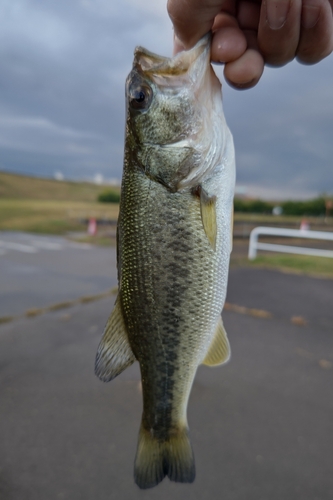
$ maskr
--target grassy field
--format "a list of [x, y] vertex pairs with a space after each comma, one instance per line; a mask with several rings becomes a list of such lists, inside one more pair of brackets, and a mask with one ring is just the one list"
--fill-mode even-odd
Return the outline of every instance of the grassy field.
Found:
[[231, 258], [231, 266], [237, 267], [241, 266], [274, 269], [290, 273], [303, 274], [333, 279], [333, 258], [328, 258], [298, 255], [280, 254], [275, 254], [274, 253], [267, 255], [260, 255], [255, 259], [251, 261], [246, 257]]
[[[50, 179], [43, 179], [11, 174], [0, 172], [0, 230], [14, 230], [50, 234], [65, 234], [69, 232], [86, 232], [87, 226], [81, 221], [94, 217], [100, 219], [117, 220], [119, 208], [118, 204], [98, 203], [97, 198], [100, 193], [105, 190], [105, 186], [99, 186], [91, 183], [58, 181]], [[290, 272], [303, 273], [333, 278], [333, 259], [283, 254], [260, 254], [254, 261], [250, 261], [246, 258], [248, 245], [247, 239], [235, 240], [231, 262], [232, 266], [252, 266], [279, 269]], [[295, 217], [242, 214], [236, 213], [234, 223], [241, 222], [252, 226], [261, 224], [293, 226], [298, 227], [302, 217]], [[110, 229], [100, 230], [97, 237], [81, 236], [80, 240], [102, 245], [115, 245], [115, 228]], [[325, 221], [321, 218], [308, 218], [312, 229], [316, 229], [320, 226], [325, 226], [325, 230], [333, 230], [332, 219]]]
[[234, 220], [235, 224], [240, 223], [250, 226], [269, 225], [294, 228], [299, 229], [301, 221], [306, 218], [312, 230], [319, 230], [322, 228], [326, 230], [333, 230], [333, 217], [329, 217], [289, 216], [283, 215], [279, 216], [275, 216], [268, 214], [258, 214], [236, 213], [234, 215]]
[[[105, 190], [105, 186], [97, 185], [92, 183], [84, 182], [57, 181], [52, 179], [40, 178], [6, 173], [0, 171], [0, 199], [13, 199], [48, 200], [69, 201], [96, 202], [99, 194]], [[115, 191], [119, 192], [119, 188], [113, 187]]]
[[118, 204], [102, 204], [95, 202], [66, 201], [44, 200], [24, 200], [0, 199], [0, 230], [14, 230], [50, 234], [64, 234], [69, 231], [81, 231], [86, 229], [86, 224], [80, 221], [93, 217], [104, 219], [116, 220], [118, 215]]
[[[97, 203], [97, 198], [100, 193], [105, 190], [105, 186], [98, 186], [91, 183], [58, 181], [50, 179], [43, 179], [16, 175], [0, 172], [0, 230], [16, 230], [40, 233], [55, 234], [64, 234], [70, 231], [85, 231], [86, 225], [79, 221], [93, 217], [104, 219], [116, 220], [118, 215], [118, 205]], [[114, 189], [119, 191], [119, 187]]]

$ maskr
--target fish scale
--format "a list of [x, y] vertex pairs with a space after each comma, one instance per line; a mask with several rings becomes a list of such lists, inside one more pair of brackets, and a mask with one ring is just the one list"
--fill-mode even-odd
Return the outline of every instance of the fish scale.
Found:
[[104, 381], [109, 381], [137, 359], [140, 365], [143, 397], [143, 412], [135, 464], [135, 481], [142, 489], [156, 486], [166, 474], [172, 481], [193, 482], [195, 475], [194, 457], [189, 438], [186, 412], [189, 395], [198, 365], [202, 363], [212, 366], [226, 362], [230, 355], [229, 345], [221, 320], [221, 313], [225, 299], [231, 243], [231, 227], [233, 192], [235, 178], [233, 141], [223, 116], [219, 83], [209, 64], [210, 39], [206, 36], [191, 50], [169, 59], [161, 58], [141, 48], [136, 49], [133, 69], [127, 80], [128, 113], [127, 118], [124, 168], [117, 239], [119, 291], [114, 310], [109, 319], [96, 356], [96, 374]]

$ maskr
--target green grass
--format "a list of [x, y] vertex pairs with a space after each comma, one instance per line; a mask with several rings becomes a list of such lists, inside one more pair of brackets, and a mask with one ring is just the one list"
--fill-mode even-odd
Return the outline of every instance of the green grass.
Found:
[[[0, 230], [13, 230], [49, 234], [65, 234], [71, 231], [86, 231], [86, 225], [79, 221], [92, 217], [116, 220], [118, 215], [118, 205], [101, 204], [97, 202], [98, 195], [105, 190], [105, 186], [98, 186], [91, 183], [58, 181], [11, 174], [0, 172]], [[118, 193], [120, 189], [114, 188]]]
[[[15, 230], [38, 233], [51, 234], [65, 234], [72, 231], [86, 232], [87, 227], [79, 221], [92, 217], [116, 220], [118, 216], [119, 206], [115, 204], [97, 203], [97, 196], [105, 190], [105, 186], [98, 186], [91, 183], [58, 181], [50, 179], [43, 179], [11, 174], [0, 172], [0, 230]], [[273, 268], [324, 276], [333, 277], [333, 259], [302, 256], [292, 256], [283, 254], [261, 255], [254, 261], [249, 261], [244, 257], [232, 257], [232, 265], [242, 265]], [[275, 225], [294, 224], [298, 228], [302, 217], [275, 216], [256, 214], [247, 214], [235, 213], [235, 221], [241, 221], [255, 225], [265, 224]], [[96, 237], [82, 236], [81, 241], [102, 245], [115, 245], [115, 238], [101, 229]], [[325, 230], [332, 230], [332, 218], [325, 220], [321, 218], [307, 218], [312, 228], [316, 230], [316, 226], [325, 224]]]
[[[69, 201], [67, 200], [90, 202], [97, 202], [98, 196], [105, 191], [105, 187], [91, 183], [85, 182], [57, 181], [52, 179], [32, 177], [0, 172], [0, 199], [13, 199], [50, 200]], [[109, 189], [119, 194], [120, 190], [117, 186]]]
[[263, 267], [295, 272], [304, 274], [317, 275], [317, 276], [333, 278], [333, 259], [321, 257], [287, 255], [281, 254], [274, 254], [272, 255], [261, 255], [251, 262], [247, 259], [238, 259], [238, 264], [241, 264], [241, 260], [243, 264], [253, 267]]
[[112, 204], [108, 205], [95, 202], [51, 200], [11, 199], [0, 199], [0, 230], [13, 230], [49, 234], [64, 234], [69, 231], [85, 231], [87, 225], [80, 223], [80, 220], [92, 217], [116, 220], [118, 215], [118, 205]]
[[234, 217], [234, 222], [241, 222], [258, 225], [265, 225], [269, 224], [273, 226], [287, 226], [294, 225], [295, 229], [299, 229], [301, 221], [305, 218], [309, 223], [311, 229], [315, 230], [318, 228], [315, 226], [325, 226], [329, 230], [331, 230], [333, 223], [333, 217], [319, 217], [287, 216], [288, 215], [275, 216], [267, 214], [251, 214], [235, 212]]

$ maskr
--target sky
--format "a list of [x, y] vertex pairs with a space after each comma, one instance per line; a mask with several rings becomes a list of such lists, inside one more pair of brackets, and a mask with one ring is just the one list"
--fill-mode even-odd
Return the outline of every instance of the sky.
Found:
[[[139, 44], [163, 56], [172, 55], [172, 26], [166, 11], [166, 0], [147, 2], [135, 0], [0, 0], [0, 170], [33, 175], [71, 179], [120, 179], [122, 174], [125, 114], [124, 83], [132, 65], [134, 47]], [[223, 81], [223, 67], [214, 67], [222, 82], [224, 111], [235, 140], [237, 172], [237, 190], [249, 196], [270, 199], [304, 198], [333, 193], [333, 55], [313, 67], [293, 62], [282, 68], [267, 68], [259, 84], [253, 89], [245, 91], [234, 90]]]

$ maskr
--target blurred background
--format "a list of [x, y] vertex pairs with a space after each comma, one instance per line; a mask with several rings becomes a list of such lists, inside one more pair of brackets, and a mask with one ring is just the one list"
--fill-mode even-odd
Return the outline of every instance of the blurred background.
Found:
[[[172, 53], [172, 31], [164, 0], [157, 0], [151, 4], [134, 0], [115, 2], [104, 0], [43, 1], [35, 0], [3, 0], [0, 7], [1, 19], [1, 57], [0, 136], [1, 170], [19, 173], [77, 180], [120, 180], [122, 170], [124, 115], [124, 81], [131, 68], [134, 47], [139, 44], [166, 57]], [[333, 76], [332, 55], [312, 68], [294, 62], [280, 69], [266, 69], [260, 84], [250, 91], [238, 92], [223, 84], [224, 106], [229, 125], [234, 135], [237, 151], [237, 183], [248, 195], [279, 198], [294, 197], [301, 198], [314, 196], [332, 190], [331, 159], [333, 155], [331, 136], [333, 124], [332, 80]], [[215, 66], [217, 72], [222, 78], [222, 68]]]
[[[232, 347], [232, 359], [227, 366], [214, 370], [200, 366], [189, 404], [189, 419], [197, 466], [197, 479], [193, 485], [174, 485], [167, 480], [156, 489], [142, 494], [133, 483], [132, 472], [141, 410], [140, 373], [136, 364], [109, 385], [100, 383], [93, 375], [95, 351], [116, 295], [117, 278], [115, 242], [123, 158], [125, 111], [124, 87], [136, 44], [165, 56], [172, 54], [172, 30], [164, 0], [150, 2], [100, 0], [2, 0], [0, 7], [0, 435], [0, 500], [142, 498], [183, 498], [185, 494], [194, 499], [227, 498], [233, 500], [283, 499], [327, 500], [333, 498], [332, 387], [333, 365], [333, 258], [260, 250], [254, 260], [248, 260], [249, 234], [257, 226], [332, 233], [333, 229], [333, 74], [332, 55], [312, 68], [293, 62], [280, 69], [267, 68], [258, 86], [244, 93], [231, 89], [223, 80], [223, 67], [213, 66], [221, 80], [225, 114], [236, 145], [237, 172], [233, 247], [227, 301], [223, 316]], [[259, 237], [261, 243], [320, 249], [330, 254], [333, 241], [268, 235]]]

